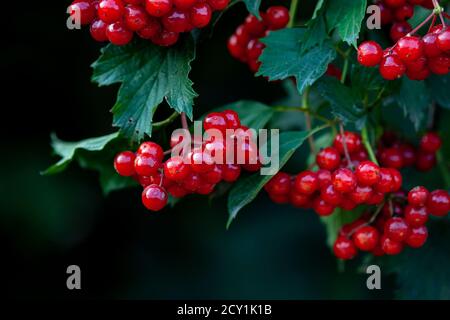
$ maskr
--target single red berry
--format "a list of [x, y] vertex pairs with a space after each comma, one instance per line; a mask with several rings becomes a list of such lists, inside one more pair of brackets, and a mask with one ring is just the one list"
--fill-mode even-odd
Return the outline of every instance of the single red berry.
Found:
[[414, 7], [412, 4], [408, 4], [408, 3], [395, 9], [394, 14], [395, 19], [398, 21], [404, 21], [410, 19], [414, 14]]
[[413, 206], [418, 207], [425, 206], [429, 195], [430, 194], [428, 190], [425, 187], [421, 186], [417, 186], [409, 191], [408, 196], [408, 203]]
[[197, 0], [172, 0], [173, 3], [176, 8], [182, 10], [186, 10], [194, 6], [197, 2]]
[[246, 62], [246, 55], [247, 49], [245, 45], [245, 47], [240, 43], [239, 38], [236, 34], [234, 34], [228, 39], [227, 46], [228, 50], [232, 57], [243, 62]]
[[147, 25], [149, 18], [147, 13], [143, 7], [136, 5], [129, 5], [125, 7], [124, 21], [127, 28], [132, 31], [137, 31], [142, 29]]
[[368, 67], [372, 67], [378, 65], [381, 61], [383, 57], [383, 50], [381, 47], [377, 42], [373, 41], [366, 41], [361, 44], [358, 48], [358, 62], [362, 65]]
[[427, 58], [433, 58], [438, 56], [442, 54], [442, 50], [438, 47], [437, 41], [438, 35], [435, 33], [427, 33], [422, 39], [423, 44], [424, 54]]
[[222, 181], [222, 167], [218, 165], [214, 165], [213, 169], [201, 175], [202, 179], [209, 184], [211, 184], [215, 185]]
[[150, 155], [154, 157], [160, 161], [161, 163], [164, 157], [164, 152], [161, 146], [156, 143], [148, 141], [141, 144], [137, 151], [138, 156], [139, 155]]
[[442, 144], [441, 138], [440, 137], [437, 133], [433, 132], [429, 132], [423, 136], [420, 142], [420, 147], [423, 151], [431, 153], [435, 153], [436, 152], [441, 148]]
[[402, 186], [403, 182], [403, 179], [401, 174], [397, 169], [391, 168], [389, 170], [393, 179], [390, 192], [396, 192], [400, 190]]
[[388, 255], [397, 255], [401, 253], [404, 247], [402, 242], [399, 242], [391, 239], [385, 235], [384, 234], [381, 238], [380, 242], [382, 250]]
[[99, 20], [94, 20], [90, 26], [90, 33], [92, 37], [92, 38], [99, 42], [103, 42], [108, 41], [108, 38], [106, 33], [108, 25], [101, 20], [97, 19]]
[[190, 192], [178, 184], [174, 184], [169, 187], [168, 188], [167, 190], [170, 195], [175, 198], [182, 198], [189, 194]]
[[169, 14], [172, 8], [172, 0], [145, 0], [145, 6], [146, 10], [151, 16], [156, 17], [161, 17], [165, 15]]
[[239, 165], [231, 164], [224, 164], [222, 167], [222, 177], [224, 181], [229, 182], [235, 182], [239, 177], [241, 173], [241, 168]]
[[342, 78], [342, 72], [338, 67], [333, 64], [329, 64], [326, 71], [326, 75], [333, 77], [339, 80]]
[[355, 173], [358, 183], [363, 186], [371, 186], [377, 183], [380, 179], [380, 167], [371, 161], [362, 161], [356, 168]]
[[120, 46], [128, 44], [132, 40], [133, 36], [133, 32], [127, 29], [123, 22], [118, 21], [107, 26], [106, 34], [110, 42], [115, 45]]
[[139, 175], [144, 176], [150, 176], [156, 174], [161, 165], [161, 161], [160, 161], [155, 157], [151, 155], [145, 154], [141, 154], [136, 156], [135, 162], [134, 164], [136, 173]]
[[125, 13], [125, 9], [121, 0], [103, 0], [99, 2], [98, 9], [98, 17], [104, 22], [109, 24], [113, 23], [118, 22], [122, 19]]
[[237, 129], [241, 127], [241, 124], [238, 113], [232, 110], [226, 110], [222, 112], [222, 114], [225, 118], [226, 119], [226, 123], [227, 129]]
[[336, 191], [331, 183], [326, 186], [322, 187], [321, 190], [320, 197], [325, 201], [330, 204], [335, 206], [339, 206], [343, 200], [343, 198], [342, 194]]
[[290, 200], [289, 195], [284, 195], [286, 194], [280, 195], [272, 194], [268, 193], [269, 197], [274, 203], [279, 204], [285, 204], [289, 203]]
[[263, 43], [256, 39], [251, 39], [248, 43], [247, 48], [246, 55], [247, 53], [247, 58], [250, 60], [258, 60], [265, 46]]
[[378, 183], [374, 185], [375, 190], [376, 190], [381, 193], [386, 193], [391, 192], [394, 183], [394, 179], [391, 172], [388, 168], [381, 168], [380, 171], [380, 179]]
[[351, 154], [356, 152], [360, 150], [362, 144], [360, 136], [358, 134], [351, 132], [344, 132], [344, 135], [338, 134], [335, 139], [333, 144], [340, 154], [343, 155], [345, 154], [344, 144], [344, 140], [347, 147], [348, 152]]
[[207, 0], [208, 4], [210, 5], [213, 10], [224, 10], [228, 5], [230, 1], [231, 0]]
[[306, 194], [299, 193], [294, 190], [289, 193], [289, 200], [290, 204], [297, 208], [308, 208], [312, 206], [311, 199], [309, 195], [304, 195]]
[[331, 171], [336, 169], [340, 166], [341, 158], [339, 153], [334, 147], [329, 147], [322, 150], [318, 153], [316, 157], [316, 161], [318, 165], [321, 169], [329, 170]]
[[205, 27], [210, 23], [212, 15], [212, 10], [210, 6], [206, 3], [196, 3], [190, 10], [190, 15], [189, 13], [191, 25], [195, 27], [196, 28], [201, 28]]
[[354, 243], [357, 248], [363, 251], [370, 251], [374, 250], [378, 243], [380, 235], [377, 229], [371, 226], [365, 226], [358, 228], [355, 232], [352, 237], [352, 239]]
[[189, 17], [187, 13], [183, 11], [177, 10], [172, 10], [170, 13], [162, 17], [161, 21], [165, 29], [171, 32], [175, 32], [178, 33], [187, 31], [189, 29], [190, 25]]
[[403, 167], [403, 160], [402, 153], [400, 149], [396, 147], [391, 147], [393, 148], [388, 148], [383, 150], [381, 154], [380, 159], [382, 163], [383, 166], [390, 168], [394, 168], [399, 169]]
[[408, 237], [405, 241], [406, 244], [413, 248], [419, 248], [423, 246], [425, 244], [428, 237], [428, 231], [426, 227], [424, 226], [420, 226], [416, 228], [412, 228]]
[[200, 186], [203, 183], [199, 173], [191, 172], [182, 182], [182, 184], [181, 184], [184, 189], [190, 192], [195, 192]]
[[319, 197], [316, 197], [313, 201], [312, 206], [315, 212], [320, 216], [328, 216], [332, 214], [334, 212], [335, 208], [334, 206], [326, 202], [326, 201]]
[[385, 226], [385, 234], [392, 240], [400, 242], [404, 241], [408, 236], [410, 230], [409, 226], [405, 220], [405, 219], [398, 217], [394, 217], [387, 220]]
[[428, 171], [432, 169], [436, 164], [437, 160], [436, 157], [436, 153], [431, 153], [420, 150], [417, 154], [416, 158], [416, 162], [415, 164], [416, 168], [420, 171]]
[[429, 214], [426, 207], [415, 207], [411, 205], [409, 205], [405, 208], [405, 212], [404, 216], [406, 221], [410, 226], [414, 228], [417, 227], [424, 225], [428, 220]]
[[450, 29], [445, 29], [439, 33], [437, 39], [437, 44], [440, 50], [444, 51], [442, 52], [446, 52], [450, 51]]
[[407, 22], [403, 21], [404, 22], [395, 22], [391, 27], [390, 32], [390, 36], [393, 42], [397, 42], [400, 39], [405, 36], [410, 32], [412, 31], [412, 29], [411, 25]]
[[191, 168], [194, 172], [201, 173], [205, 173], [210, 171], [213, 170], [214, 166], [215, 165], [213, 159], [208, 155], [209, 154], [204, 152], [200, 149], [196, 149], [194, 150], [188, 154], [188, 156], [190, 163]]
[[443, 54], [437, 57], [431, 58], [428, 61], [428, 66], [431, 72], [438, 75], [446, 75], [450, 70], [450, 57], [447, 56]]
[[384, 199], [384, 194], [374, 190], [371, 196], [367, 202], [365, 203], [368, 205], [377, 205], [382, 203]]
[[155, 18], [151, 17], [149, 17], [146, 26], [138, 31], [137, 32], [138, 35], [142, 38], [148, 40], [152, 39], [160, 33], [162, 28], [159, 22]]
[[168, 200], [168, 195], [165, 189], [157, 185], [151, 185], [147, 187], [143, 190], [142, 197], [142, 201], [144, 205], [148, 210], [155, 211], [159, 211], [163, 209], [167, 204]]
[[442, 217], [447, 215], [450, 210], [450, 197], [447, 191], [443, 190], [436, 190], [432, 192], [431, 192], [428, 198], [427, 203], [427, 208], [430, 213], [431, 214], [435, 216]]
[[68, 11], [72, 18], [77, 18], [76, 14], [80, 16], [79, 17], [81, 25], [87, 25], [94, 21], [95, 17], [96, 19], [96, 14], [94, 5], [89, 1], [74, 1], [69, 7]]
[[385, 4], [389, 7], [393, 8], [397, 8], [402, 6], [406, 4], [407, 0], [384, 0]]
[[265, 185], [265, 189], [268, 193], [277, 194], [287, 194], [290, 192], [291, 184], [291, 178], [288, 174], [283, 172], [279, 172]]
[[406, 67], [405, 65], [399, 57], [395, 55], [389, 55], [385, 57], [384, 57], [380, 64], [379, 70], [382, 77], [387, 80], [394, 80], [400, 78], [406, 71]]
[[332, 179], [333, 185], [336, 191], [342, 193], [347, 193], [351, 192], [355, 189], [357, 184], [355, 175], [354, 174], [350, 169], [344, 168], [340, 168], [335, 171], [332, 175]]
[[178, 41], [179, 37], [179, 33], [163, 29], [163, 30], [158, 33], [153, 37], [151, 39], [154, 44], [165, 47], [171, 46], [175, 44]]
[[383, 25], [391, 24], [394, 18], [393, 15], [393, 11], [382, 2], [377, 3], [377, 4], [380, 10], [381, 22], [382, 26]]
[[173, 157], [167, 160], [164, 165], [164, 172], [165, 176], [172, 180], [177, 181], [181, 181], [187, 177], [191, 170], [189, 165], [188, 165], [184, 163], [182, 158], [178, 156], [177, 157]]
[[350, 211], [354, 210], [357, 206], [357, 204], [350, 199], [346, 197], [344, 197], [340, 205], [340, 209], [341, 208], [346, 211]]
[[314, 192], [318, 190], [319, 186], [319, 182], [316, 173], [309, 171], [304, 171], [297, 175], [294, 186], [297, 192], [309, 195], [314, 193]]
[[361, 204], [365, 203], [370, 200], [371, 196], [372, 196], [373, 192], [372, 188], [369, 186], [360, 186], [358, 185], [353, 191], [349, 193], [349, 197], [353, 202], [357, 204]]
[[214, 112], [209, 114], [208, 114], [204, 120], [203, 124], [205, 131], [212, 129], [215, 129], [220, 131], [225, 134], [227, 127], [227, 121], [223, 114], [218, 112]]
[[420, 73], [423, 69], [427, 69], [427, 61], [428, 61], [426, 57], [422, 55], [417, 59], [413, 61], [404, 62], [407, 69], [407, 71], [414, 74], [415, 73]]
[[344, 236], [339, 236], [336, 240], [333, 247], [333, 250], [336, 257], [343, 260], [348, 260], [352, 259], [356, 256], [357, 252], [357, 250], [354, 244], [351, 240]]
[[114, 164], [115, 169], [119, 175], [123, 176], [128, 177], [132, 176], [136, 174], [134, 167], [135, 155], [133, 152], [129, 151], [125, 151], [120, 153], [115, 157]]
[[403, 144], [399, 146], [400, 151], [402, 155], [403, 161], [403, 166], [413, 166], [416, 160], [416, 152], [414, 147], [408, 144]]
[[268, 26], [269, 30], [277, 30], [285, 28], [289, 22], [290, 18], [289, 11], [288, 9], [282, 6], [273, 6], [269, 8], [264, 16], [263, 19], [266, 25]]
[[246, 18], [245, 22], [246, 30], [251, 36], [255, 38], [259, 38], [263, 36], [266, 30], [264, 23], [254, 16], [250, 15]]
[[215, 184], [205, 183], [204, 183], [200, 185], [200, 186], [196, 191], [197, 194], [202, 195], [208, 195], [212, 193], [213, 192], [216, 185]]
[[319, 170], [316, 172], [318, 180], [320, 189], [321, 188], [331, 183], [331, 173], [329, 170], [319, 169]]

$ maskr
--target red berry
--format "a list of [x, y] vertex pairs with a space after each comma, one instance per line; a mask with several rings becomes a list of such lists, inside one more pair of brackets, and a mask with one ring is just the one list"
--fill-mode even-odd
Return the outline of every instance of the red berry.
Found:
[[370, 200], [371, 197], [373, 192], [372, 188], [368, 186], [360, 186], [358, 185], [353, 191], [349, 193], [349, 196], [352, 201], [357, 204], [361, 204], [365, 203]]
[[224, 10], [228, 5], [230, 1], [231, 0], [207, 0], [207, 1], [213, 10]]
[[440, 50], [446, 52], [450, 51], [450, 29], [445, 29], [438, 34], [437, 40], [437, 44]]
[[380, 159], [382, 163], [385, 167], [399, 169], [403, 167], [403, 160], [402, 153], [400, 149], [395, 147], [384, 149], [380, 157]]
[[410, 4], [404, 4], [403, 6], [396, 8], [394, 12], [394, 16], [397, 21], [404, 21], [410, 19], [414, 14], [414, 6]]
[[96, 18], [96, 14], [94, 5], [89, 1], [74, 1], [69, 7], [68, 11], [72, 18], [75, 18], [76, 13], [77, 14], [81, 15], [79, 17], [81, 25], [87, 25], [91, 23]]
[[377, 4], [380, 10], [381, 19], [381, 23], [382, 25], [386, 25], [392, 23], [393, 19], [393, 13], [390, 7], [389, 9], [383, 2], [381, 2], [377, 3]]
[[408, 237], [410, 228], [409, 227], [407, 223], [403, 218], [398, 217], [394, 217], [387, 220], [385, 226], [385, 234], [392, 240], [400, 242], [404, 241]]
[[441, 148], [442, 142], [440, 137], [437, 133], [433, 132], [429, 132], [423, 136], [420, 142], [420, 147], [423, 151], [431, 153], [435, 153], [436, 152]]
[[347, 260], [353, 259], [356, 255], [357, 254], [357, 250], [353, 242], [346, 237], [344, 236], [339, 236], [335, 242], [333, 248], [334, 253], [336, 257], [340, 259]]
[[290, 176], [286, 173], [282, 172], [278, 172], [265, 186], [265, 189], [268, 193], [281, 195], [279, 194], [288, 194], [290, 191], [291, 184], [291, 180]]
[[211, 194], [214, 190], [215, 186], [215, 184], [203, 183], [205, 184], [200, 185], [200, 186], [196, 191], [197, 194], [203, 195], [207, 195]]
[[190, 21], [192, 25], [196, 28], [201, 28], [205, 27], [210, 23], [212, 15], [212, 10], [210, 6], [206, 3], [196, 3], [190, 10]]
[[150, 176], [156, 174], [161, 165], [161, 162], [155, 157], [151, 155], [145, 154], [140, 154], [142, 155], [137, 155], [134, 165], [135, 166], [135, 170], [138, 175], [145, 176]]
[[220, 131], [225, 134], [227, 127], [227, 121], [223, 114], [218, 112], [214, 112], [209, 114], [208, 114], [204, 120], [203, 124], [205, 131], [212, 129], [215, 129]]
[[187, 31], [188, 30], [190, 26], [189, 17], [187, 13], [182, 11], [176, 10], [172, 10], [169, 14], [165, 15], [161, 20], [164, 27], [167, 31], [174, 32], [178, 33]]
[[155, 37], [159, 34], [161, 30], [161, 26], [159, 22], [154, 18], [153, 17], [149, 17], [146, 26], [137, 32], [140, 37], [144, 39], [149, 40]]
[[395, 241], [391, 239], [385, 235], [384, 234], [381, 238], [380, 242], [382, 250], [388, 255], [398, 255], [403, 249], [403, 243], [401, 242]]
[[181, 184], [184, 189], [190, 192], [194, 192], [199, 188], [202, 183], [202, 181], [200, 175], [197, 173], [195, 173], [191, 172], [182, 182], [182, 184]]
[[227, 129], [237, 129], [241, 127], [241, 124], [238, 113], [232, 110], [226, 110], [222, 112], [222, 114], [225, 118], [226, 119], [226, 123]]
[[222, 167], [222, 177], [224, 181], [228, 182], [232, 182], [236, 181], [239, 177], [241, 173], [241, 168], [239, 165], [231, 164], [224, 164]]
[[408, 196], [408, 203], [413, 206], [418, 207], [425, 206], [429, 195], [430, 194], [428, 190], [424, 187], [422, 186], [418, 186], [409, 191]]
[[428, 220], [429, 214], [426, 207], [415, 207], [411, 205], [409, 205], [405, 208], [405, 212], [404, 216], [407, 223], [412, 227], [418, 227], [424, 225]]
[[90, 31], [92, 38], [99, 42], [103, 42], [108, 41], [108, 38], [106, 33], [108, 25], [101, 20], [97, 19], [99, 20], [94, 20], [90, 26]]
[[313, 201], [312, 206], [315, 212], [320, 216], [328, 216], [332, 214], [334, 212], [335, 208], [334, 206], [326, 202], [326, 201], [319, 197], [316, 197]]
[[379, 239], [379, 233], [377, 229], [371, 226], [365, 226], [358, 228], [355, 232], [352, 237], [352, 239], [354, 243], [357, 248], [363, 251], [372, 251], [377, 246]]
[[344, 145], [344, 140], [347, 147], [348, 152], [351, 154], [356, 152], [360, 150], [361, 148], [361, 144], [362, 144], [360, 136], [355, 133], [351, 132], [345, 132], [344, 135], [338, 134], [335, 139], [333, 144], [340, 154], [344, 155], [345, 154]]
[[254, 16], [250, 15], [246, 18], [245, 23], [245, 28], [248, 33], [252, 36], [256, 38], [259, 38], [263, 36], [266, 30], [264, 23]]
[[408, 237], [405, 241], [406, 244], [413, 248], [417, 248], [422, 247], [425, 243], [428, 237], [428, 231], [426, 227], [424, 226], [420, 226], [416, 228], [412, 228]]
[[182, 198], [188, 194], [189, 194], [189, 191], [185, 189], [181, 186], [177, 184], [174, 184], [167, 188], [168, 193], [169, 193], [175, 198]]
[[362, 161], [356, 168], [355, 173], [358, 183], [364, 186], [371, 186], [377, 183], [380, 179], [380, 168], [374, 163], [370, 161]]
[[393, 42], [397, 42], [400, 39], [405, 36], [410, 32], [412, 31], [412, 29], [411, 25], [407, 22], [402, 21], [404, 22], [397, 22], [392, 25], [390, 32], [390, 36]]
[[419, 151], [416, 157], [416, 163], [415, 165], [418, 170], [423, 171], [428, 171], [432, 169], [436, 164], [437, 160], [436, 159], [436, 154], [434, 153], [430, 153], [422, 151]]
[[331, 173], [329, 170], [325, 170], [321, 169], [316, 172], [319, 184], [320, 189], [321, 188], [331, 183]]
[[447, 215], [450, 210], [450, 197], [447, 191], [443, 190], [436, 190], [432, 192], [431, 192], [428, 198], [427, 203], [427, 208], [431, 215], [442, 217]]
[[228, 50], [232, 57], [239, 60], [243, 62], [246, 62], [246, 47], [245, 47], [240, 43], [239, 38], [237, 35], [233, 34], [229, 39], [227, 43], [227, 46]]
[[372, 67], [378, 65], [381, 61], [383, 57], [383, 50], [381, 47], [377, 42], [373, 41], [366, 41], [361, 44], [358, 48], [358, 62], [362, 65], [368, 67]]
[[316, 161], [319, 167], [322, 169], [330, 170], [330, 171], [334, 170], [339, 167], [341, 158], [339, 153], [336, 149], [332, 147], [329, 147], [322, 150], [317, 154]]
[[115, 157], [114, 164], [115, 169], [119, 175], [129, 177], [135, 175], [134, 163], [135, 159], [135, 155], [133, 152], [129, 151], [125, 151], [120, 153]]
[[247, 58], [250, 60], [258, 60], [258, 59], [262, 53], [262, 52], [265, 47], [265, 45], [261, 42], [256, 39], [253, 39], [248, 42], [246, 54], [247, 54]]
[[148, 141], [150, 142], [145, 142], [141, 144], [137, 151], [138, 156], [139, 155], [150, 155], [154, 157], [159, 161], [162, 162], [162, 161], [164, 157], [164, 152], [161, 146], [156, 143], [152, 142]]
[[113, 23], [118, 22], [121, 20], [125, 13], [125, 9], [121, 0], [103, 0], [99, 2], [98, 13], [98, 17], [104, 22], [109, 24]]
[[384, 199], [384, 194], [374, 190], [371, 196], [366, 203], [368, 205], [377, 205], [382, 203]]
[[384, 0], [385, 4], [390, 7], [393, 8], [397, 8], [406, 4], [407, 0]]
[[163, 29], [162, 31], [151, 38], [152, 42], [160, 46], [166, 47], [174, 45], [178, 40], [179, 38], [179, 33], [170, 31]]
[[399, 78], [406, 72], [406, 68], [404, 64], [400, 58], [395, 55], [389, 55], [384, 58], [383, 59], [380, 64], [379, 70], [382, 77], [387, 80], [394, 80]]
[[309, 196], [304, 194], [293, 191], [291, 191], [289, 195], [289, 200], [290, 204], [297, 208], [309, 208], [312, 204], [311, 205], [311, 200]]
[[282, 6], [273, 6], [269, 8], [264, 16], [263, 19], [266, 25], [268, 26], [269, 30], [276, 30], [281, 29], [286, 27], [289, 22], [290, 18], [289, 11], [288, 9]]
[[190, 8], [194, 6], [197, 2], [197, 0], [172, 0], [173, 3], [176, 8], [181, 10], [185, 10]]
[[184, 163], [182, 158], [177, 156], [178, 157], [173, 157], [167, 160], [164, 165], [164, 173], [166, 177], [172, 180], [177, 181], [181, 181], [187, 177], [191, 171], [189, 166]]
[[115, 45], [120, 46], [128, 44], [132, 39], [133, 37], [133, 32], [127, 29], [124, 24], [123, 22], [116, 22], [111, 24], [107, 26], [106, 34], [110, 42]]
[[352, 201], [353, 200], [346, 198], [348, 197], [344, 197], [340, 205], [340, 206], [342, 209], [347, 211], [351, 211], [357, 207], [357, 204]]
[[288, 195], [282, 195], [270, 194], [269, 192], [269, 196], [271, 200], [275, 203], [280, 204], [285, 204], [289, 203], [290, 200]]
[[402, 144], [399, 148], [402, 155], [403, 163], [404, 166], [413, 166], [416, 160], [416, 152], [414, 148], [410, 145], [406, 144]]
[[141, 6], [135, 5], [129, 5], [125, 7], [125, 17], [124, 21], [126, 26], [129, 30], [136, 31], [143, 29], [147, 24], [149, 19], [149, 18], [146, 12]]
[[400, 190], [402, 186], [403, 182], [403, 179], [401, 173], [396, 169], [391, 168], [390, 170], [389, 168], [392, 177], [393, 179], [390, 192], [396, 192]]
[[172, 0], [145, 0], [145, 7], [147, 12], [152, 16], [157, 17], [161, 17], [165, 15], [169, 14], [172, 8]]
[[335, 171], [332, 176], [332, 180], [333, 184], [334, 187], [337, 192], [345, 193], [352, 192], [356, 187], [356, 178], [354, 174], [350, 169], [344, 168], [340, 168]]
[[336, 206], [340, 205], [343, 199], [342, 194], [336, 191], [331, 183], [321, 188], [321, 190], [320, 197], [325, 201], [330, 204]]
[[309, 171], [304, 171], [297, 175], [294, 186], [297, 192], [309, 195], [314, 193], [319, 187], [319, 182], [316, 173]]
[[143, 190], [142, 197], [142, 201], [144, 205], [148, 210], [155, 211], [159, 211], [163, 209], [167, 204], [168, 200], [168, 195], [165, 189], [157, 185], [151, 185], [147, 187]]
[[429, 58], [433, 58], [438, 56], [442, 54], [442, 50], [438, 47], [437, 40], [438, 35], [434, 33], [428, 33], [422, 38], [424, 53], [425, 56]]
[[391, 172], [388, 168], [381, 168], [380, 171], [380, 179], [378, 183], [374, 185], [375, 190], [376, 190], [381, 193], [386, 193], [391, 192], [392, 189], [394, 184], [394, 179]]

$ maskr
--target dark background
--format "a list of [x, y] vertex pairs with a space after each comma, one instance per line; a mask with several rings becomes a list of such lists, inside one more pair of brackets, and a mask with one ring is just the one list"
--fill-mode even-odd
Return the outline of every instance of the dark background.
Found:
[[[153, 298], [161, 299], [186, 298], [238, 299], [251, 298], [295, 299], [390, 298], [393, 294], [393, 277], [383, 278], [383, 292], [369, 293], [365, 285], [366, 276], [358, 272], [355, 265], [349, 264], [340, 272], [336, 261], [327, 247], [325, 230], [316, 215], [272, 204], [264, 195], [242, 212], [229, 231], [224, 230], [227, 218], [225, 198], [209, 203], [204, 197], [193, 197], [160, 214], [149, 214], [141, 207], [139, 189], [116, 192], [106, 198], [102, 194], [95, 172], [83, 171], [75, 163], [64, 174], [44, 178], [38, 173], [57, 160], [50, 155], [49, 136], [52, 131], [65, 140], [78, 140], [113, 132], [109, 110], [114, 103], [118, 86], [99, 88], [90, 81], [91, 71], [90, 64], [98, 57], [101, 46], [90, 39], [89, 30], [69, 31], [65, 27], [68, 1], [28, 3], [8, 1], [2, 18], [1, 85], [2, 126], [1, 143], [0, 225], [2, 292], [11, 298]], [[226, 39], [246, 15], [245, 7], [240, 4], [230, 10], [218, 24], [213, 38], [199, 46], [197, 61], [193, 64], [192, 79], [200, 96], [196, 101], [196, 117], [211, 108], [242, 99], [252, 99], [269, 103], [283, 96], [282, 86], [254, 78], [246, 66], [232, 59], [226, 51]], [[74, 292], [66, 290], [66, 267], [72, 264], [80, 265], [82, 272], [82, 291]]]

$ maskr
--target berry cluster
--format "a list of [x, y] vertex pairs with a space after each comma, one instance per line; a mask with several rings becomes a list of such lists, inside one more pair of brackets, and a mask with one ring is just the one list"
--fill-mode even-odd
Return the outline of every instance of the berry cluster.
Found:
[[427, 171], [432, 169], [436, 164], [436, 152], [441, 148], [442, 142], [438, 134], [434, 132], [427, 132], [421, 139], [418, 148], [416, 148], [410, 144], [402, 142], [393, 132], [385, 132], [381, 140], [378, 148], [377, 157], [382, 165], [386, 167], [399, 169], [414, 165], [417, 170], [422, 171]]
[[393, 42], [396, 42], [407, 34], [412, 31], [412, 27], [406, 20], [412, 18], [414, 14], [415, 6], [419, 5], [428, 9], [432, 9], [434, 8], [432, 0], [377, 0], [376, 3], [379, 6], [381, 15], [381, 25], [391, 25], [390, 36]]
[[[118, 174], [127, 177], [132, 177], [140, 183], [144, 189], [142, 196], [142, 201], [145, 207], [152, 211], [158, 211], [164, 208], [167, 204], [169, 194], [176, 198], [181, 198], [189, 194], [196, 194], [207, 195], [213, 192], [216, 185], [222, 181], [231, 183], [236, 181], [241, 174], [242, 169], [253, 172], [261, 169], [257, 146], [250, 137], [251, 131], [241, 124], [238, 114], [230, 109], [219, 113], [215, 112], [206, 116], [203, 124], [205, 130], [215, 129], [222, 133], [223, 138], [211, 137], [199, 143], [194, 143], [194, 148], [188, 152], [180, 152], [180, 155], [174, 155], [165, 161], [163, 149], [157, 144], [153, 142], [144, 142], [138, 149], [136, 153], [129, 151], [121, 152], [115, 157], [114, 166]], [[235, 157], [233, 161], [227, 161], [226, 154], [226, 134], [229, 129], [234, 130], [234, 156], [240, 151], [244, 152], [243, 163]], [[171, 140], [172, 149], [183, 142], [183, 136], [178, 137], [174, 135]]]
[[272, 6], [265, 12], [261, 12], [262, 21], [258, 20], [258, 18], [250, 14], [246, 19], [245, 22], [238, 27], [233, 35], [229, 38], [227, 46], [230, 53], [234, 58], [248, 64], [251, 70], [256, 73], [259, 69], [260, 63], [258, 60], [265, 46], [258, 39], [265, 37], [269, 31], [277, 30], [285, 28], [289, 22], [290, 18], [288, 9], [282, 6]]
[[359, 250], [371, 253], [376, 256], [386, 255], [396, 255], [402, 252], [405, 245], [414, 248], [422, 247], [425, 243], [428, 237], [428, 231], [425, 225], [428, 220], [430, 215], [441, 217], [446, 216], [450, 210], [450, 197], [447, 191], [443, 190], [436, 190], [430, 193], [424, 186], [419, 186], [412, 189], [407, 195], [400, 192], [373, 213], [368, 212], [360, 218], [349, 224], [343, 226], [340, 231], [333, 248], [335, 254], [338, 258], [346, 260], [354, 258]]
[[95, 40], [100, 42], [109, 41], [116, 45], [125, 45], [131, 41], [135, 33], [140, 37], [160, 46], [171, 46], [177, 42], [180, 33], [190, 31], [196, 28], [204, 28], [210, 23], [213, 12], [223, 10], [228, 6], [230, 0], [97, 0], [75, 0], [68, 9], [72, 17], [79, 11], [82, 25], [90, 25], [90, 33]]
[[[374, 205], [382, 203], [386, 193], [391, 193], [400, 190], [402, 183], [402, 176], [396, 168], [381, 168], [373, 162], [368, 160], [368, 155], [362, 144], [360, 136], [352, 132], [347, 132], [336, 136], [332, 147], [328, 147], [320, 151], [317, 155], [316, 160], [319, 170], [315, 172], [309, 170], [301, 172], [295, 177], [291, 177], [286, 173], [281, 172], [274, 176], [264, 188], [275, 203], [291, 203], [294, 207], [305, 208], [311, 208], [321, 216], [331, 215], [337, 207], [347, 210], [352, 210], [361, 204]], [[348, 168], [355, 166], [354, 171]], [[350, 160], [344, 154], [349, 154]]]

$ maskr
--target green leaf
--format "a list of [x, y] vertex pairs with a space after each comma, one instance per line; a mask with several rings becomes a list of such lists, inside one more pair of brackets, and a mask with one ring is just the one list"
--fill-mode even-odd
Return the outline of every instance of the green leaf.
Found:
[[262, 75], [267, 77], [271, 80], [282, 80], [291, 77], [295, 77], [297, 82], [297, 88], [301, 94], [306, 87], [310, 86], [326, 72], [329, 63], [335, 59], [336, 53], [330, 42], [326, 40], [323, 44], [315, 46], [306, 52], [302, 52], [301, 40], [305, 33], [305, 29], [286, 29], [278, 31], [271, 32], [268, 37], [261, 39], [266, 46], [260, 58], [262, 64], [257, 75]]
[[193, 83], [188, 77], [191, 68], [190, 63], [195, 59], [195, 48], [192, 37], [189, 36], [175, 46], [168, 48], [153, 45], [148, 42], [138, 41], [126, 46], [119, 46], [109, 45], [102, 50], [102, 55], [92, 66], [94, 70], [92, 80], [96, 82], [101, 86], [117, 83], [121, 83], [116, 103], [112, 109], [114, 115], [113, 125], [120, 128], [121, 132], [127, 137], [139, 141], [147, 134], [151, 137], [152, 127], [152, 119], [157, 107], [165, 98], [169, 105], [179, 113], [185, 112], [191, 120], [193, 116], [193, 99], [197, 96], [192, 87]]
[[304, 35], [301, 41], [301, 45], [302, 53], [310, 49], [316, 45], [322, 44], [328, 37], [327, 28], [323, 12], [325, 8], [324, 4], [325, 2], [324, 0], [320, 0], [316, 5], [312, 18], [308, 21], [306, 30]]
[[450, 90], [447, 89], [450, 87], [450, 73], [444, 76], [440, 76], [434, 75], [430, 77], [426, 80], [427, 86], [429, 88], [431, 95], [436, 102], [441, 106], [446, 109], [450, 109]]
[[362, 128], [366, 120], [366, 115], [361, 105], [361, 101], [350, 88], [340, 83], [337, 79], [330, 77], [325, 77], [317, 83], [317, 89], [323, 98], [329, 102], [331, 106], [333, 114], [345, 123], [354, 123], [358, 129]]
[[418, 131], [426, 118], [427, 114], [427, 110], [431, 103], [431, 97], [429, 92], [426, 86], [424, 81], [416, 81], [410, 80], [406, 77], [403, 77], [402, 79], [400, 91], [396, 98], [397, 101], [400, 106], [404, 110], [404, 114], [407, 115], [414, 125], [416, 131]]
[[261, 0], [242, 0], [245, 4], [247, 8], [248, 11], [255, 16], [260, 19], [260, 11], [259, 9], [261, 4]]
[[[239, 180], [230, 192], [228, 200], [228, 207], [229, 217], [227, 227], [228, 228], [236, 217], [239, 211], [245, 206], [254, 200], [264, 186], [273, 176], [265, 176], [255, 172], [255, 174]], [[318, 130], [311, 132], [300, 131], [298, 132], [287, 132], [281, 133], [279, 137], [280, 141], [279, 150], [280, 168], [282, 168], [295, 152], [311, 134], [313, 134]]]
[[336, 28], [342, 40], [355, 47], [356, 47], [363, 20], [366, 13], [367, 4], [367, 0], [331, 0], [327, 9], [327, 21], [332, 28]]
[[118, 132], [112, 134], [100, 137], [87, 139], [77, 142], [66, 142], [58, 139], [56, 135], [52, 134], [51, 138], [52, 140], [51, 144], [54, 151], [56, 155], [60, 156], [61, 158], [58, 162], [50, 167], [41, 174], [46, 175], [50, 175], [59, 173], [66, 169], [66, 168], [72, 161], [75, 157], [77, 153], [82, 150], [89, 151], [100, 151], [104, 149], [107, 144], [114, 140], [118, 137]]
[[361, 216], [365, 209], [364, 207], [360, 206], [356, 209], [351, 211], [346, 211], [339, 208], [334, 211], [332, 215], [325, 217], [321, 217], [321, 222], [325, 225], [327, 236], [327, 245], [331, 248], [333, 247], [334, 243], [338, 236], [340, 230], [345, 224], [349, 224], [357, 219]]

